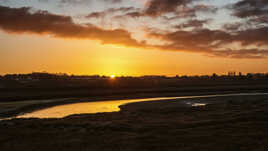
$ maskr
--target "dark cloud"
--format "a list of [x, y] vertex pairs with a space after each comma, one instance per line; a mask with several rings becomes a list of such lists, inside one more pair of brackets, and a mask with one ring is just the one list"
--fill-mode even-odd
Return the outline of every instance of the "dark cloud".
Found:
[[221, 44], [224, 43], [228, 43], [232, 41], [231, 36], [227, 33], [219, 30], [199, 29], [201, 30], [190, 31], [186, 31], [180, 30], [173, 32], [171, 32], [164, 34], [150, 33], [154, 36], [161, 39], [169, 42], [169, 45], [164, 46], [168, 49], [175, 50], [187, 50], [200, 52], [207, 52], [211, 51], [211, 48]]
[[57, 37], [68, 38], [91, 39], [99, 40], [104, 43], [111, 44], [121, 44], [121, 45], [138, 47], [141, 45], [136, 40], [131, 37], [130, 33], [124, 30], [120, 29], [112, 30], [108, 30], [102, 29], [92, 25], [82, 25], [74, 23], [71, 17], [67, 16], [52, 14], [46, 11], [37, 11], [33, 12], [30, 8], [26, 7], [20, 8], [13, 8], [0, 6], [0, 29], [10, 33], [23, 33], [44, 34], [48, 34]]
[[234, 15], [241, 18], [252, 17], [256, 16], [265, 15], [268, 13], [268, 1], [266, 0], [243, 0], [238, 2], [231, 7], [234, 11]]
[[242, 45], [246, 45], [252, 43], [254, 43], [258, 45], [266, 45], [267, 47], [267, 39], [264, 35], [268, 33], [267, 28], [268, 30], [268, 1], [266, 0], [242, 0], [228, 7], [233, 11], [233, 15], [241, 19], [241, 20], [242, 21], [231, 24], [227, 24], [222, 27], [227, 30], [235, 33], [239, 33], [237, 37], [240, 37]]
[[[190, 4], [194, 1], [201, 1], [199, 0], [151, 0], [144, 9], [141, 9], [130, 7], [113, 8], [98, 12], [93, 12], [86, 16], [88, 18], [95, 18], [102, 17], [116, 13], [120, 13], [121, 11], [121, 14], [116, 16], [118, 18], [131, 17], [135, 18], [140, 17], [147, 17], [149, 16], [154, 18], [157, 17], [161, 17], [171, 21], [171, 20], [187, 18], [193, 18], [197, 16], [196, 14], [197, 12], [210, 13], [216, 13], [218, 9], [217, 7], [210, 5], [200, 4], [196, 4], [191, 6], [187, 6]], [[169, 17], [164, 14], [170, 13], [174, 14], [170, 16]]]
[[193, 10], [201, 12], [210, 13], [216, 13], [218, 10], [218, 8], [212, 5], [208, 5], [200, 4], [199, 5], [195, 5], [193, 8]]
[[130, 13], [126, 13], [125, 16], [128, 16], [134, 18], [141, 17], [145, 16], [140, 12], [128, 12]]
[[[199, 30], [185, 31], [179, 30], [174, 32], [170, 32], [165, 34], [151, 33], [151, 35], [157, 38], [169, 42], [166, 45], [158, 46], [161, 49], [166, 50], [196, 52], [203, 53], [212, 56], [226, 57], [237, 58], [259, 58], [268, 57], [268, 40], [266, 35], [268, 34], [268, 27], [263, 27], [265, 28], [242, 30], [244, 31], [239, 31], [232, 33], [227, 32], [222, 30], [198, 29]], [[239, 43], [242, 47], [239, 49], [231, 49], [225, 46], [230, 45], [234, 43]], [[249, 46], [254, 46], [261, 47], [253, 49]], [[266, 49], [260, 48], [265, 47]]]
[[259, 24], [266, 24], [267, 26], [268, 22], [268, 13], [267, 15], [263, 15], [258, 17], [252, 18], [248, 21], [253, 22]]
[[[180, 51], [200, 53], [210, 56], [240, 58], [261, 58], [268, 57], [268, 41], [267, 37], [268, 33], [268, 26], [260, 26], [252, 28], [240, 28], [243, 26], [240, 23], [227, 25], [222, 29], [215, 30], [211, 29], [206, 29], [203, 25], [208, 23], [211, 20], [200, 20], [192, 18], [181, 24], [182, 28], [177, 28], [176, 31], [171, 30], [162, 32], [155, 30], [147, 31], [148, 36], [161, 40], [166, 44], [149, 44], [149, 42], [139, 42], [131, 36], [131, 33], [126, 30], [122, 29], [109, 30], [98, 27], [91, 24], [76, 24], [70, 16], [66, 16], [54, 14], [44, 11], [37, 11], [30, 8], [29, 7], [15, 8], [0, 6], [0, 29], [10, 33], [17, 33], [46, 34], [62, 38], [67, 38], [90, 39], [97, 40], [107, 44], [115, 44], [134, 47], [174, 51]], [[121, 8], [113, 8], [103, 12], [110, 13], [123, 13], [123, 15], [127, 15], [135, 17], [140, 17], [143, 11], [137, 11], [136, 8], [128, 7], [123, 7]], [[99, 17], [102, 12], [96, 12], [89, 15], [88, 17]], [[251, 18], [254, 19], [258, 19], [258, 22], [262, 22], [268, 18]], [[239, 49], [236, 47], [228, 47], [235, 43], [240, 45]], [[199, 9], [204, 9], [204, 7], [198, 6]], [[184, 30], [186, 29], [191, 28], [191, 30]]]
[[245, 46], [250, 45], [267, 46], [268, 46], [268, 41], [267, 37], [268, 33], [268, 27], [261, 27], [263, 28], [259, 28], [253, 29], [255, 28], [240, 31], [235, 33], [235, 36], [232, 36], [236, 39], [235, 40], [240, 42]]
[[243, 27], [243, 23], [239, 22], [234, 22], [236, 23], [232, 23], [224, 24], [222, 28], [224, 28], [222, 29], [230, 32], [234, 32], [239, 30]]
[[136, 8], [132, 7], [121, 7], [119, 8], [111, 8], [103, 11], [97, 12], [93, 12], [85, 16], [87, 18], [97, 18], [104, 17], [108, 15], [112, 15], [116, 13], [122, 13], [120, 14], [129, 13], [137, 10]]
[[176, 12], [179, 6], [184, 7], [188, 4], [194, 1], [195, 0], [151, 0], [148, 5], [145, 12], [147, 15], [154, 16], [158, 16], [162, 14], [172, 12]]
[[222, 57], [226, 57], [240, 59], [246, 59], [244, 58], [251, 59], [262, 59], [267, 57], [268, 55], [268, 49], [264, 50], [266, 49], [237, 49], [239, 50], [235, 49], [225, 49], [227, 50], [215, 51], [214, 51], [212, 55], [209, 56], [215, 57], [213, 56]]
[[[216, 7], [203, 4], [193, 5], [195, 6], [188, 6], [194, 2], [201, 1], [199, 0], [153, 0], [149, 1], [148, 5], [144, 13], [150, 16], [159, 16], [166, 13], [172, 13], [179, 14], [183, 13], [184, 14], [189, 14], [189, 16], [193, 16], [193, 15], [196, 11], [211, 12], [216, 12], [217, 10], [217, 8]], [[187, 15], [183, 15], [185, 16]]]
[[210, 22], [211, 20], [208, 19], [204, 20], [203, 20], [194, 19], [190, 20], [185, 23], [180, 24], [174, 27], [179, 29], [190, 28], [201, 28], [206, 24]]

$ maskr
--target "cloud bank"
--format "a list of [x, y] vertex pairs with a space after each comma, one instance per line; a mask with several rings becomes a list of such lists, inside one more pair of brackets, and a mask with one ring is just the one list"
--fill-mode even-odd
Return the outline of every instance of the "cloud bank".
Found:
[[[108, 8], [101, 11], [92, 11], [84, 16], [85, 23], [78, 23], [70, 16], [63, 15], [41, 10], [35, 10], [30, 7], [24, 7], [16, 8], [5, 6], [0, 6], [0, 29], [6, 32], [19, 34], [23, 33], [38, 34], [42, 35], [45, 34], [61, 38], [70, 38], [98, 40], [105, 44], [113, 44], [148, 49], [156, 49], [166, 51], [179, 51], [195, 53], [200, 53], [208, 56], [215, 57], [244, 58], [264, 58], [268, 57], [268, 22], [268, 4], [267, 0], [242, 0], [232, 3], [225, 7], [221, 7], [210, 4], [205, 0], [149, 0], [144, 7], [124, 6], [119, 5], [126, 0], [101, 0], [107, 3], [116, 3], [119, 7]], [[217, 22], [222, 18], [217, 18], [223, 10], [230, 13], [230, 18], [235, 18], [234, 21], [228, 20], [219, 27], [217, 27]], [[85, 3], [91, 0], [61, 0], [60, 3], [67, 3], [71, 5]], [[133, 25], [151, 30], [143, 30], [144, 38], [138, 38], [132, 35], [141, 31], [138, 28], [133, 30]], [[116, 23], [120, 25], [112, 28], [106, 28], [97, 21], [105, 21], [109, 23]], [[50, 0], [38, 0], [43, 2], [47, 2]]]

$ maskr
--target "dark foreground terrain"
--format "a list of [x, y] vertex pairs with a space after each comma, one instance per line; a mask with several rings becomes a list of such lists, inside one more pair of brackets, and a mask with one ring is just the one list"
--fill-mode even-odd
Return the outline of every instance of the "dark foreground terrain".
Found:
[[[18, 119], [0, 122], [0, 150], [3, 151], [200, 151], [266, 151], [268, 148], [268, 96], [236, 96], [178, 100], [146, 102], [135, 103], [121, 106], [121, 112], [95, 114], [89, 115], [76, 115], [61, 119]], [[193, 107], [187, 104], [188, 103], [209, 103], [205, 106]]]

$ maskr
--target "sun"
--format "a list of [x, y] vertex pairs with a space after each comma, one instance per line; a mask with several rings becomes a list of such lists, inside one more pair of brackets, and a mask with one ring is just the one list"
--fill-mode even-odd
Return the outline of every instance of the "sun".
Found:
[[110, 78], [113, 79], [115, 78], [115, 75], [110, 75]]

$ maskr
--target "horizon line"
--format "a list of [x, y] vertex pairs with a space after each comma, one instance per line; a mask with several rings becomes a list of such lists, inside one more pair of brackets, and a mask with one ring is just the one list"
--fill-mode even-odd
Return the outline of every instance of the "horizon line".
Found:
[[177, 76], [181, 77], [186, 76], [192, 77], [199, 76], [199, 77], [204, 76], [214, 76], [212, 75], [221, 76], [227, 76], [231, 74], [229, 73], [233, 73], [234, 76], [244, 75], [253, 74], [263, 74], [267, 75], [268, 74], [268, 70], [267, 72], [242, 72], [230, 71], [225, 74], [212, 73], [210, 74], [195, 74], [191, 75], [187, 74], [175, 74], [169, 75], [153, 74], [135, 75], [119, 75], [113, 74], [109, 75], [95, 74], [82, 74], [64, 73], [60, 72], [56, 73], [43, 71], [44, 72], [40, 72], [22, 73], [12, 73], [0, 74], [0, 76], [13, 75], [25, 75], [37, 73], [40, 74], [48, 74], [55, 75], [78, 76], [91, 76], [108, 77], [112, 76], [119, 77], [154, 77], [179, 77]]

